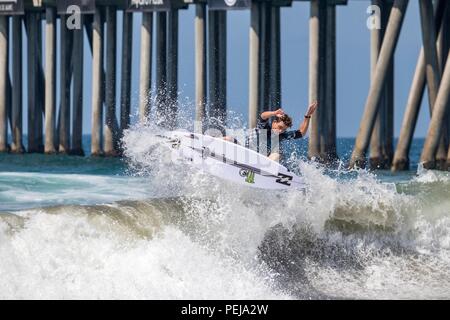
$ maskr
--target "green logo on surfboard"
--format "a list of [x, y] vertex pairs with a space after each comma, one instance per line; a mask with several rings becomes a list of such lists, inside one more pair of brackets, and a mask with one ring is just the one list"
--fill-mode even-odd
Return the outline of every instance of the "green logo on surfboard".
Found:
[[253, 184], [256, 182], [254, 180], [255, 176], [255, 172], [254, 172], [250, 170], [245, 169], [241, 169], [239, 172], [240, 176], [245, 177], [245, 182]]
[[249, 183], [254, 184], [255, 182], [254, 183], [255, 173], [252, 171], [248, 171], [246, 177], [245, 182]]

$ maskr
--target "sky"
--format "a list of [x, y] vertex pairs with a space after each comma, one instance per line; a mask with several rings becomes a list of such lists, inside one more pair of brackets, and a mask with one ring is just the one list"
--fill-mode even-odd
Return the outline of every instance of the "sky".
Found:
[[[337, 137], [353, 137], [357, 134], [370, 84], [370, 30], [366, 27], [368, 0], [349, 0], [347, 6], [337, 6]], [[281, 12], [281, 42], [282, 108], [294, 118], [295, 124], [300, 122], [308, 105], [308, 64], [309, 42], [309, 20], [310, 4], [306, 2], [294, 2], [293, 7], [282, 7]], [[248, 102], [249, 38], [250, 10], [228, 11], [227, 18], [227, 95], [228, 109], [246, 122], [248, 115]], [[422, 42], [418, 1], [414, 0], [409, 3], [396, 52], [395, 63], [395, 136], [398, 136], [408, 95]], [[195, 100], [195, 73], [194, 48], [195, 40], [194, 27], [195, 7], [190, 5], [188, 10], [179, 10], [179, 71], [180, 109], [192, 107]], [[139, 99], [139, 86], [140, 34], [141, 14], [134, 14], [133, 26], [132, 112], [136, 112]], [[84, 133], [90, 133], [91, 121], [92, 56], [85, 36], [84, 71], [84, 102], [83, 129]], [[425, 94], [414, 137], [422, 137], [426, 135], [429, 119], [427, 99]], [[117, 44], [118, 48], [117, 63], [117, 102], [119, 102], [120, 82], [120, 51], [122, 39], [122, 12], [117, 15], [118, 27]], [[57, 88], [58, 96], [56, 101], [59, 105], [59, 82]], [[24, 77], [24, 94], [26, 94], [26, 81]], [[24, 52], [26, 52], [26, 41], [24, 36]], [[152, 62], [155, 63], [154, 52]], [[28, 99], [24, 98], [24, 106]], [[153, 78], [155, 69], [153, 65]]]

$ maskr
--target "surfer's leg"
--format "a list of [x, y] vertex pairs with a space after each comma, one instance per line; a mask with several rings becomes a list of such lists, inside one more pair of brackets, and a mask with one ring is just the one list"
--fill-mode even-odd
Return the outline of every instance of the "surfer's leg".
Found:
[[275, 152], [276, 153], [271, 153], [268, 157], [272, 160], [278, 162], [279, 162], [280, 158], [280, 154]]

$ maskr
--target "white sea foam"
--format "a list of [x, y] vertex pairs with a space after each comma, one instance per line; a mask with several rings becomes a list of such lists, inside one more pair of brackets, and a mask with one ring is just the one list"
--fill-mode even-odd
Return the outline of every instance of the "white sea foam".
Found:
[[107, 217], [94, 223], [85, 215], [70, 212], [53, 215], [40, 212], [28, 212], [28, 219], [23, 229], [9, 236], [4, 235], [7, 228], [4, 223], [0, 223], [0, 254], [2, 258], [0, 264], [0, 298], [39, 299], [76, 299], [80, 298], [99, 299], [203, 299], [207, 298], [222, 299], [260, 299], [289, 298], [288, 295], [275, 292], [260, 278], [233, 260], [226, 260], [193, 241], [179, 230], [170, 226], [162, 230], [153, 239], [131, 239], [125, 234], [106, 232], [101, 227], [101, 223], [108, 223]]
[[423, 165], [419, 164], [417, 171], [417, 176], [413, 180], [422, 183], [444, 182], [449, 182], [450, 184], [450, 176], [449, 172], [440, 171], [434, 170], [430, 170], [423, 168]]

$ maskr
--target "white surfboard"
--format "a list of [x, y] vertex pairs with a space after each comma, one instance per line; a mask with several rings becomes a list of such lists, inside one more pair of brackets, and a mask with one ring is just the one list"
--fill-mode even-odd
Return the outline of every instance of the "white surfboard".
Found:
[[186, 160], [194, 166], [215, 176], [241, 184], [256, 188], [271, 189], [305, 189], [303, 179], [295, 175], [285, 167], [263, 155], [240, 145], [217, 138], [200, 134], [178, 131], [173, 131], [164, 136], [166, 145], [173, 151], [174, 156]]

